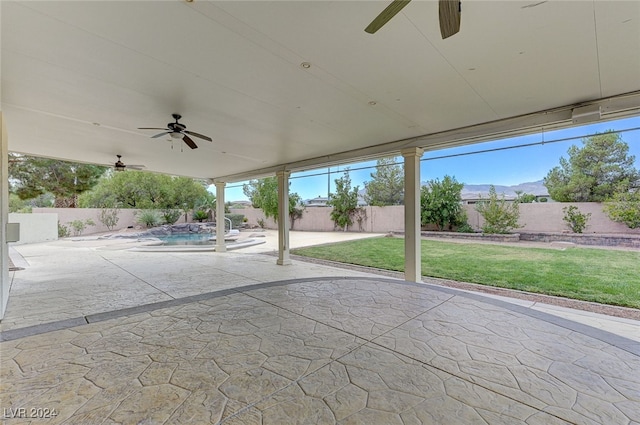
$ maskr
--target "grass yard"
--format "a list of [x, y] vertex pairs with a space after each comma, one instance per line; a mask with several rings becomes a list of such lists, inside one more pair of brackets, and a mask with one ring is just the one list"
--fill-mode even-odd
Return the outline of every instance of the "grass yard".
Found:
[[[426, 240], [422, 240], [422, 276], [435, 277], [558, 296], [613, 305], [640, 308], [640, 252], [579, 248], [563, 250], [466, 243], [456, 243]], [[293, 254], [310, 257], [397, 271], [404, 271], [404, 240], [400, 238], [370, 238], [359, 240], [292, 250]]]

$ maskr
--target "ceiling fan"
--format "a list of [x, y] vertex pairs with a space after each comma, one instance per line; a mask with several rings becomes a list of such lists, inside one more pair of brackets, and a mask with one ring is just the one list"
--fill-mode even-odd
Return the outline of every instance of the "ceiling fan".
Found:
[[117, 171], [125, 171], [127, 168], [135, 170], [141, 170], [146, 167], [143, 165], [125, 165], [121, 160], [122, 156], [118, 154], [119, 155], [116, 155], [118, 159], [117, 161], [114, 165], [114, 170]]
[[[445, 39], [459, 32], [461, 16], [461, 1], [457, 0], [439, 0], [439, 20], [442, 39]], [[411, 0], [393, 0], [391, 4], [384, 9], [366, 28], [365, 32], [372, 34], [376, 32], [405, 7]]]
[[157, 138], [166, 135], [170, 135], [171, 138], [176, 139], [181, 139], [188, 146], [192, 149], [196, 149], [198, 147], [195, 143], [189, 136], [189, 135], [208, 141], [213, 141], [210, 137], [201, 134], [186, 130], [186, 125], [179, 123], [178, 120], [182, 118], [180, 114], [174, 114], [172, 116], [175, 120], [175, 122], [167, 124], [167, 128], [137, 128], [143, 130], [167, 130], [163, 132], [150, 137], [153, 138]]

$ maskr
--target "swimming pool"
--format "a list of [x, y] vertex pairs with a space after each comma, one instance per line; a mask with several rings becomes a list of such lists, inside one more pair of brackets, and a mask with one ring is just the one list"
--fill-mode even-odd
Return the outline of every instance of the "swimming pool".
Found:
[[214, 236], [209, 233], [185, 233], [183, 234], [175, 234], [164, 236], [153, 236], [162, 241], [164, 245], [214, 245], [215, 241], [208, 240]]

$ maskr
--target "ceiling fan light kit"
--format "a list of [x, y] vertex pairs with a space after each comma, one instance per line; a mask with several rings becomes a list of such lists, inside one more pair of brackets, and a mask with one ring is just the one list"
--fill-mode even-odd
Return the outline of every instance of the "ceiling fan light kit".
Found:
[[[461, 1], [457, 0], [439, 0], [439, 22], [442, 39], [445, 39], [459, 32], [461, 19]], [[394, 0], [365, 28], [365, 32], [372, 34], [376, 32], [405, 7], [412, 0]]]
[[117, 172], [125, 171], [126, 167], [126, 166], [121, 160], [121, 155], [117, 155], [118, 160], [117, 161], [114, 165], [114, 170]]
[[192, 149], [196, 149], [198, 147], [194, 141], [188, 136], [192, 136], [211, 142], [212, 140], [210, 137], [194, 132], [186, 130], [187, 126], [177, 121], [183, 117], [179, 114], [174, 113], [172, 116], [176, 122], [168, 123], [166, 128], [137, 128], [141, 130], [163, 130], [165, 131], [150, 137], [153, 138], [157, 138], [168, 135], [173, 139], [181, 139], [188, 146]]
[[128, 166], [123, 163], [121, 159], [122, 155], [117, 154], [119, 155], [116, 155], [118, 159], [116, 163], [115, 163], [113, 167], [116, 172], [120, 172], [124, 171], [128, 168], [135, 170], [141, 170], [146, 167], [143, 165], [132, 165]]

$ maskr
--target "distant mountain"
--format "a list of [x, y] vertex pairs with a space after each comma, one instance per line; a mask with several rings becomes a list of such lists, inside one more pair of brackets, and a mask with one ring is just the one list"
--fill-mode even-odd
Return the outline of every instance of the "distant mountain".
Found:
[[[521, 191], [524, 193], [536, 195], [548, 195], [548, 190], [543, 184], [543, 180], [538, 181], [521, 183], [513, 186], [495, 185], [494, 186], [499, 196], [503, 194], [507, 198], [514, 198], [517, 196], [516, 191]], [[461, 193], [461, 197], [463, 200], [470, 199], [476, 199], [482, 197], [487, 198], [491, 184], [480, 184], [478, 185], [464, 185]], [[360, 198], [363, 198], [366, 191], [365, 189], [360, 189], [358, 193]], [[420, 185], [425, 185], [428, 183], [423, 181]]]
[[[540, 195], [548, 195], [548, 190], [543, 184], [542, 179], [541, 181], [521, 183], [517, 185], [510, 186], [494, 185], [495, 189], [498, 194], [504, 194], [505, 197], [517, 197], [517, 190], [527, 194]], [[483, 184], [479, 185], [465, 185], [462, 190], [461, 194], [463, 199], [486, 197], [489, 195], [490, 184]]]

